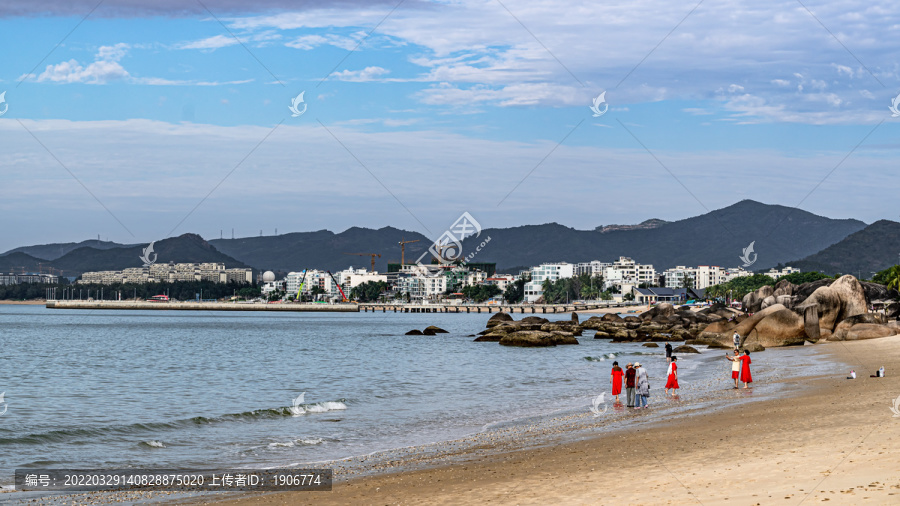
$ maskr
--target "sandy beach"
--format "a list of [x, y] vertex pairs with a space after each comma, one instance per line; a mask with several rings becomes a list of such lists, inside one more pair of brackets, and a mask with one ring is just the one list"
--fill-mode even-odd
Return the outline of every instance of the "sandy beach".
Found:
[[[809, 385], [800, 392], [783, 398], [744, 403], [724, 410], [705, 411], [673, 422], [627, 427], [612, 433], [562, 445], [506, 452], [449, 466], [360, 478], [337, 483], [332, 492], [306, 493], [278, 493], [220, 501], [231, 505], [292, 504], [735, 504], [900, 504], [900, 418], [890, 410], [900, 393], [900, 336], [864, 341], [825, 343], [809, 350], [849, 365], [826, 376], [786, 380]], [[869, 378], [882, 365], [886, 370], [886, 378]], [[852, 367], [860, 377], [854, 381], [845, 379]], [[661, 390], [655, 390], [650, 402], [661, 402]]]
[[26, 300], [22, 301], [12, 300], [0, 300], [0, 305], [42, 305], [46, 304], [46, 301], [40, 300]]

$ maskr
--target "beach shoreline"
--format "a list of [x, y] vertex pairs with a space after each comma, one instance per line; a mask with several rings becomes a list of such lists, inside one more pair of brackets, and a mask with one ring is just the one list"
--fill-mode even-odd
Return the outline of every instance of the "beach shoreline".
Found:
[[45, 305], [47, 301], [39, 300], [25, 300], [21, 301], [15, 300], [0, 300], [0, 305]]
[[[238, 505], [261, 504], [345, 504], [349, 503], [414, 504], [478, 504], [488, 502], [506, 504], [595, 504], [609, 502], [632, 504], [679, 504], [687, 501], [708, 504], [763, 504], [777, 501], [841, 504], [865, 502], [884, 504], [900, 502], [900, 455], [891, 449], [900, 438], [900, 417], [893, 417], [890, 407], [900, 392], [900, 377], [889, 374], [900, 369], [900, 336], [864, 341], [827, 343], [809, 348], [811, 353], [846, 364], [846, 368], [826, 375], [794, 377], [779, 381], [784, 387], [803, 386], [785, 396], [716, 409], [707, 409], [675, 419], [638, 424], [585, 439], [534, 448], [518, 448], [485, 455], [461, 456], [457, 463], [401, 472], [370, 475], [337, 482], [332, 493], [274, 493], [233, 498], [198, 498], [197, 502]], [[869, 378], [882, 365], [889, 373], [886, 378]], [[664, 401], [658, 386], [651, 401], [658, 404]], [[857, 370], [859, 380], [845, 379], [851, 368]]]

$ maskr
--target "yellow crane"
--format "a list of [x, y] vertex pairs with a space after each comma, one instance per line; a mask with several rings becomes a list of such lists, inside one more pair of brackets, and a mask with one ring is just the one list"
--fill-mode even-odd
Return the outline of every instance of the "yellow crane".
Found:
[[371, 270], [374, 274], [375, 270], [375, 259], [376, 257], [380, 258], [382, 254], [374, 253], [344, 253], [345, 255], [362, 256], [370, 256], [371, 258]]
[[410, 240], [408, 241], [401, 238], [401, 241], [399, 241], [399, 245], [401, 246], [401, 260], [400, 264], [402, 270], [402, 267], [405, 263], [405, 245], [411, 243], [419, 242], [419, 240]]

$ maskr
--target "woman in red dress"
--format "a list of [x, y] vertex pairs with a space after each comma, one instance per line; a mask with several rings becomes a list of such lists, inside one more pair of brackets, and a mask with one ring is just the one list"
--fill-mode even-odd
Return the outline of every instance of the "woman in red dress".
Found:
[[[669, 395], [669, 389], [676, 390], [680, 388], [678, 384], [677, 377], [677, 357], [672, 356], [671, 359], [671, 363], [669, 364], [667, 382], [665, 386], [666, 391], [666, 395]], [[673, 391], [672, 395], [674, 396], [675, 392]]]
[[744, 384], [744, 389], [748, 388], [748, 384], [753, 382], [750, 370], [750, 366], [751, 360], [749, 356], [749, 352], [745, 349], [744, 355], [740, 357], [741, 366], [740, 379]]
[[619, 396], [621, 392], [623, 382], [624, 372], [619, 366], [617, 361], [615, 361], [611, 372], [612, 394], [615, 398], [615, 402], [619, 404]]

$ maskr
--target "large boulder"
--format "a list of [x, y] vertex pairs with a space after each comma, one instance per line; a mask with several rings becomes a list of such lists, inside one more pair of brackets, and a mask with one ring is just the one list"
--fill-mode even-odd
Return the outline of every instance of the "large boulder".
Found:
[[770, 306], [772, 306], [776, 304], [776, 298], [773, 296], [769, 296], [764, 299], [760, 305], [760, 310], [764, 309]]
[[764, 347], [773, 347], [801, 345], [807, 340], [804, 318], [793, 311], [782, 307], [782, 309], [773, 312], [763, 317], [754, 327], [744, 341], [745, 349], [750, 345], [760, 345]]
[[793, 296], [798, 286], [792, 283], [786, 279], [782, 279], [775, 284], [773, 296], [774, 295], [776, 298], [780, 296]]
[[894, 329], [886, 325], [877, 324], [861, 323], [852, 326], [847, 332], [845, 340], [851, 341], [854, 340], [860, 340], [878, 338], [891, 336], [896, 334], [895, 329]]
[[774, 296], [774, 291], [773, 287], [769, 285], [765, 285], [756, 290], [745, 295], [742, 300], [742, 308], [744, 312], [755, 313], [761, 309], [761, 306], [766, 297]]
[[797, 297], [797, 300], [802, 301], [809, 297], [814, 291], [821, 287], [826, 287], [831, 285], [834, 281], [834, 279], [828, 278], [818, 280], [802, 284], [796, 288], [793, 295]]
[[675, 315], [675, 306], [666, 302], [661, 302], [647, 311], [641, 312], [641, 320], [647, 320], [660, 316], [664, 318]]
[[552, 336], [551, 338], [555, 345], [578, 345], [579, 343], [575, 336], [571, 332], [555, 331], [551, 331]]
[[535, 316], [529, 316], [520, 320], [521, 323], [530, 324], [542, 324], [550, 322], [546, 318]]
[[507, 333], [501, 332], [493, 332], [477, 337], [473, 342], [498, 342], [507, 335]]
[[[826, 286], [820, 286], [796, 308], [809, 312], [809, 307], [815, 305], [818, 318], [818, 323], [820, 338], [827, 339], [832, 335], [838, 322], [847, 318], [868, 312], [863, 285], [852, 275], [845, 275]], [[808, 321], [812, 316], [807, 314], [805, 317]], [[810, 331], [810, 337], [814, 337]]]
[[[836, 324], [843, 318], [839, 318], [841, 311], [841, 301], [837, 294], [828, 286], [821, 286], [814, 291], [807, 299], [796, 307], [810, 313], [806, 318], [811, 321], [815, 319], [817, 323], [819, 336], [822, 339], [828, 339], [832, 333]], [[812, 316], [810, 308], [815, 308], [815, 317]], [[815, 337], [812, 331], [809, 337]]]
[[429, 326], [424, 329], [425, 332], [430, 331], [434, 333], [435, 334], [445, 333], [449, 333], [449, 332], [441, 328], [431, 325], [433, 326]]
[[900, 315], [900, 303], [895, 303], [888, 304], [885, 308], [885, 314], [888, 318], [895, 319]]
[[674, 348], [672, 353], [692, 353], [696, 354], [700, 353], [700, 352], [691, 346], [686, 344]]
[[576, 312], [572, 312], [571, 316], [571, 320], [574, 324], [578, 324], [579, 322], [579, 318], [577, 313]]
[[514, 321], [513, 317], [509, 314], [504, 312], [500, 312], [490, 317], [486, 325], [489, 328], [501, 324], [501, 323]]
[[884, 323], [883, 315], [877, 314], [867, 313], [846, 318], [838, 323], [835, 327], [833, 332], [829, 340], [836, 341], [847, 340], [849, 330], [859, 324], [869, 324], [880, 325]]
[[890, 289], [883, 285], [875, 283], [861, 281], [865, 294], [867, 303], [870, 304], [875, 301], [885, 301], [900, 299], [900, 293], [894, 289]]
[[604, 314], [601, 318], [604, 322], [622, 322], [623, 320], [621, 316], [620, 316], [616, 313], [606, 313], [608, 314]]
[[556, 338], [552, 332], [534, 331], [517, 331], [505, 335], [499, 340], [499, 344], [504, 346], [527, 347], [541, 347], [556, 346]]
[[563, 321], [559, 322], [553, 322], [542, 324], [539, 329], [540, 330], [546, 332], [560, 331], [573, 333], [571, 334], [578, 336], [582, 335], [583, 327], [580, 326], [570, 321]]
[[414, 329], [409, 331], [404, 335], [423, 335], [423, 332], [417, 329]]

